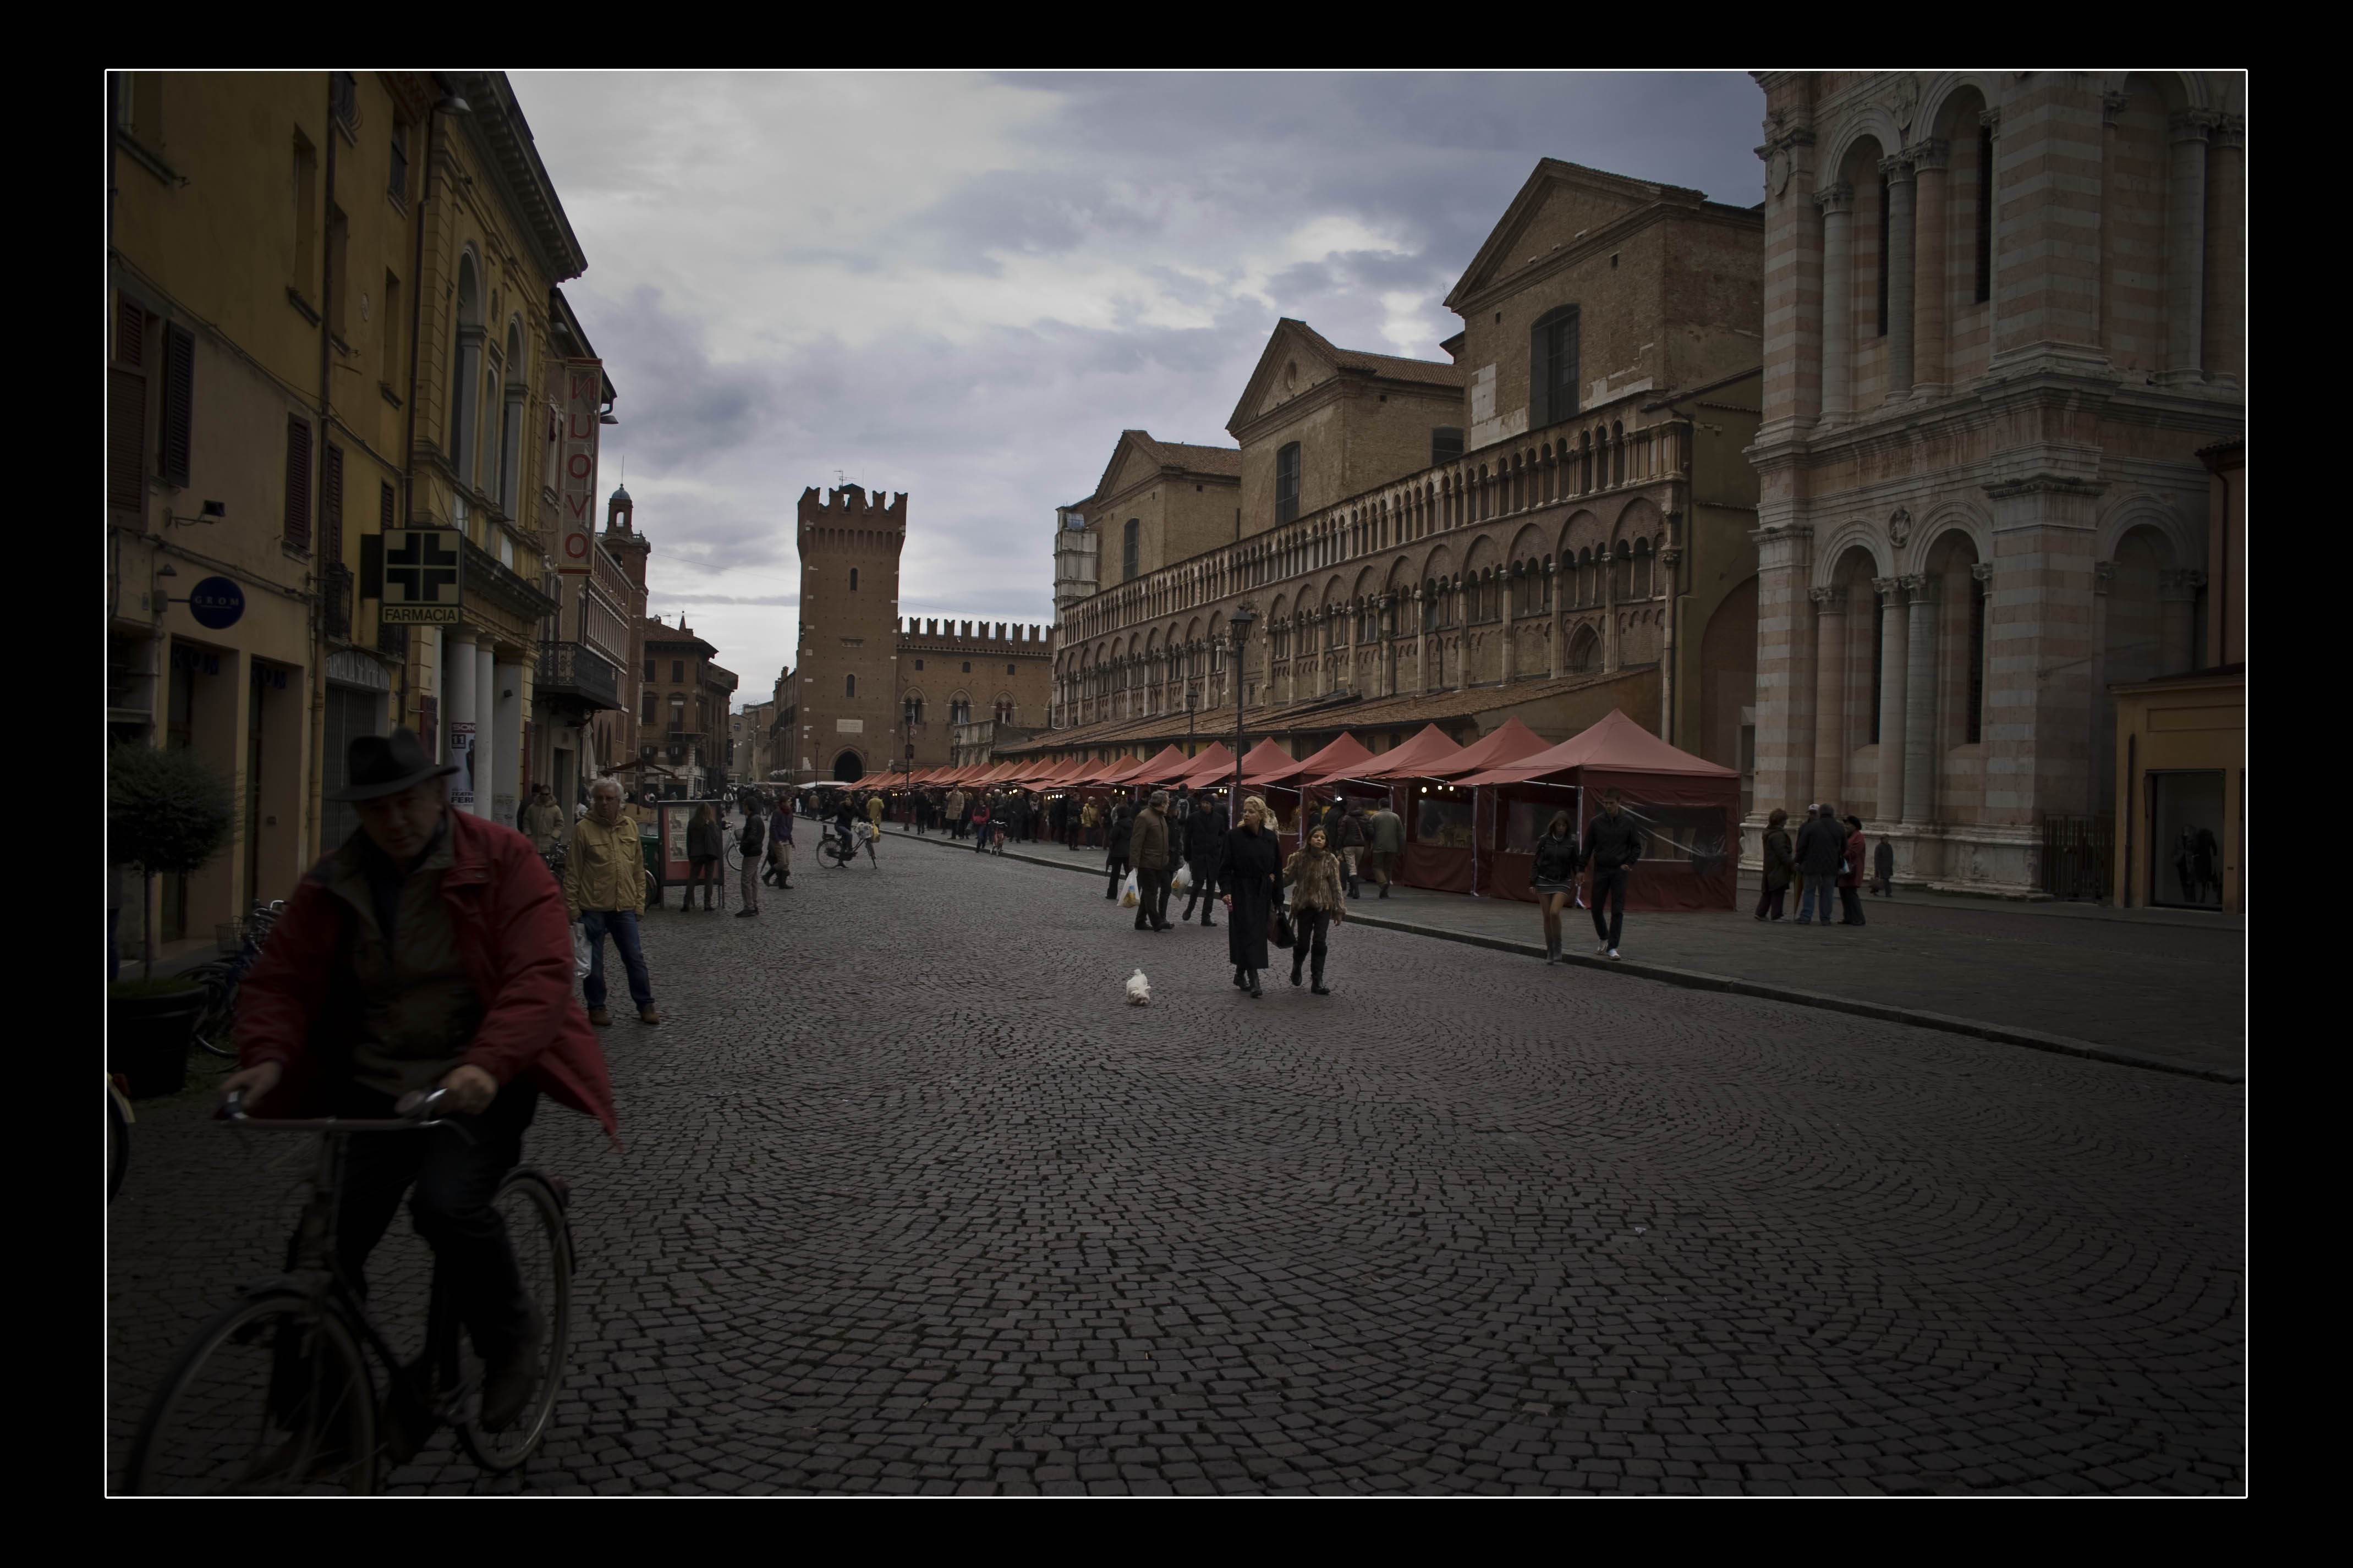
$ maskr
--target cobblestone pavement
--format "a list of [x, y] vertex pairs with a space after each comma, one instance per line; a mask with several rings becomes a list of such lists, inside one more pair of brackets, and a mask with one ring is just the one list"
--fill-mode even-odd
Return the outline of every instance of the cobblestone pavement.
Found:
[[[1625, 959], [2062, 1036], [2175, 1062], [2240, 1071], [2243, 1066], [2243, 933], [2234, 917], [2202, 916], [2193, 911], [2094, 915], [2085, 910], [1899, 891], [1894, 899], [1866, 898], [1863, 928], [1799, 926], [1793, 897], [1782, 923], [1760, 923], [1750, 917], [1758, 891], [1755, 877], [1744, 877], [1736, 911], [1627, 914], [1621, 950]], [[1358, 901], [1365, 914], [1526, 943], [1533, 952], [1541, 939], [1539, 915], [1533, 904], [1398, 888], [1389, 900]], [[1050, 861], [1101, 867], [1102, 851], [1068, 852], [1053, 844], [1023, 844], [1018, 852]], [[1590, 916], [1572, 908], [1567, 931], [1572, 954], [1591, 952]]]
[[[1275, 981], [1259, 1003], [1229, 986], [1222, 929], [1149, 934], [1067, 872], [885, 842], [880, 869], [803, 870], [758, 921], [657, 910], [646, 939], [668, 1025], [607, 1031], [628, 1150], [614, 1153], [585, 1119], [543, 1110], [530, 1157], [573, 1181], [580, 1327], [554, 1435], [522, 1480], [484, 1480], [444, 1439], [393, 1479], [401, 1489], [983, 1492], [1441, 1491], [2240, 1491], [2240, 1090], [1800, 1007], [1537, 966], [1509, 954], [1358, 926], [1336, 935], [1328, 1000]], [[242, 1282], [272, 1273], [292, 1211], [298, 1140], [241, 1140], [208, 1123], [195, 1095], [142, 1108], [130, 1181], [110, 1212], [111, 1460], [174, 1348]], [[423, 1250], [400, 1226], [377, 1258], [375, 1291], [392, 1322], [422, 1324]], [[1122, 984], [1139, 964], [1153, 982], [1149, 1008], [1122, 1005]]]

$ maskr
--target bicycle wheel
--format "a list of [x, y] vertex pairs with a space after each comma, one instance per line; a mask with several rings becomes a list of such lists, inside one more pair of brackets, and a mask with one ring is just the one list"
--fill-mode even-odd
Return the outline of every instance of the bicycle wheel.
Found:
[[235, 1008], [235, 990], [232, 983], [211, 977], [206, 983], [207, 997], [192, 1028], [192, 1037], [200, 1049], [214, 1057], [234, 1060], [237, 1054], [234, 1039]]
[[729, 872], [740, 872], [744, 863], [744, 856], [741, 844], [730, 841], [725, 847], [724, 863]]
[[273, 1495], [372, 1491], [375, 1459], [375, 1394], [361, 1351], [341, 1316], [291, 1288], [274, 1288], [253, 1294], [220, 1314], [189, 1344], [148, 1405], [130, 1461], [128, 1481], [134, 1493], [174, 1495]]
[[[573, 1253], [563, 1206], [548, 1179], [526, 1166], [509, 1173], [493, 1201], [504, 1222], [524, 1291], [538, 1316], [541, 1329], [533, 1390], [514, 1425], [496, 1433], [484, 1429], [471, 1411], [457, 1426], [461, 1443], [482, 1468], [498, 1474], [519, 1468], [544, 1439], [554, 1414], [568, 1352]], [[480, 1388], [484, 1369], [469, 1341], [462, 1349], [461, 1371], [468, 1386]]]

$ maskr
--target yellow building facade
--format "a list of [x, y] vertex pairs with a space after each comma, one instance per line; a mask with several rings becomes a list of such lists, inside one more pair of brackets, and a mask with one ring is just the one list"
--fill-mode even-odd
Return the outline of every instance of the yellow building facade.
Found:
[[[484, 746], [475, 773], [484, 815], [521, 785], [533, 668], [556, 605], [544, 563], [555, 499], [543, 481], [554, 437], [542, 398], [554, 289], [585, 266], [506, 81], [493, 75], [325, 72], [111, 75], [107, 447], [109, 729], [112, 742], [192, 748], [230, 783], [238, 811], [230, 847], [198, 873], [127, 888], [118, 930], [132, 955], [152, 896], [162, 962], [204, 951], [255, 901], [287, 896], [306, 867], [356, 825], [335, 803], [348, 738], [407, 722], [447, 751], [449, 710], [466, 711]], [[462, 563], [462, 611], [449, 626], [386, 622], [387, 560], [416, 528], [443, 528]]]

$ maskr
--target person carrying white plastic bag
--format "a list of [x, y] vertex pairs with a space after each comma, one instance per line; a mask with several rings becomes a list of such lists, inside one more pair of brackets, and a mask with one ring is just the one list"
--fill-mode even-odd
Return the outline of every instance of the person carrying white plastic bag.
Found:
[[1124, 881], [1119, 898], [1119, 906], [1124, 908], [1136, 908], [1140, 900], [1138, 874], [1131, 869]]
[[1186, 892], [1192, 887], [1192, 879], [1189, 868], [1180, 860], [1172, 877], [1170, 885], [1172, 892]]

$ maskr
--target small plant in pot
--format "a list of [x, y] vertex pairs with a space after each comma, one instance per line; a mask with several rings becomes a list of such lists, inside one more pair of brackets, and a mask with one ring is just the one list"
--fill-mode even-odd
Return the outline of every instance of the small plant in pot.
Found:
[[165, 874], [191, 874], [209, 863], [229, 840], [234, 818], [228, 783], [185, 749], [116, 745], [109, 757], [109, 853], [111, 863], [136, 865], [147, 885], [142, 900], [142, 979], [109, 987], [110, 1069], [126, 1074], [135, 1097], [172, 1093], [184, 1087], [190, 1030], [206, 993], [186, 979], [154, 980], [155, 907], [153, 878]]

